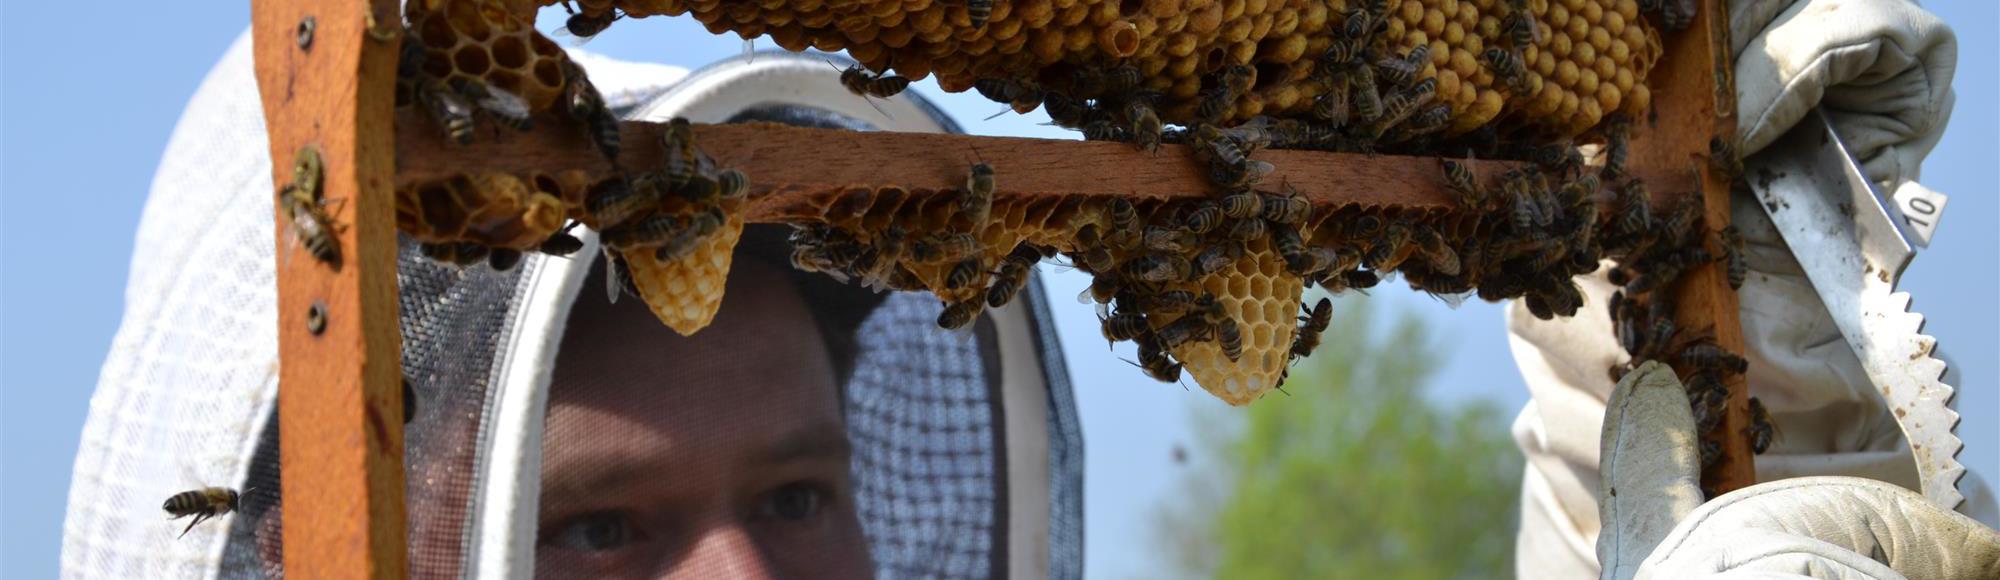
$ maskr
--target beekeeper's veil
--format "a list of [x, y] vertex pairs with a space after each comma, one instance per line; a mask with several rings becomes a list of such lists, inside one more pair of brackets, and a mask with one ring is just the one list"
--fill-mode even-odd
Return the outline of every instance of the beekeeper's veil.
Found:
[[[313, 498], [280, 498], [271, 171], [246, 34], [204, 82], [170, 141], [138, 232], [123, 321], [94, 395], [74, 474], [64, 535], [63, 570], [69, 578], [256, 577], [281, 574], [281, 505]], [[970, 334], [939, 330], [933, 322], [940, 305], [926, 294], [877, 294], [788, 269], [782, 232], [752, 226], [737, 253], [739, 268], [772, 272], [796, 287], [812, 316], [770, 331], [814, 334], [824, 341], [840, 384], [837, 410], [852, 448], [853, 511], [858, 514], [877, 577], [1076, 577], [1081, 571], [1081, 443], [1067, 378], [1039, 287], [1033, 283], [1012, 306], [989, 311]], [[404, 371], [415, 390], [414, 411], [406, 428], [411, 570], [416, 577], [528, 577], [535, 573], [544, 417], [572, 306], [604, 299], [594, 246], [569, 259], [532, 256], [509, 272], [440, 266], [417, 256], [406, 241], [398, 269]], [[881, 102], [887, 116], [839, 87], [835, 72], [818, 56], [762, 54], [693, 72], [579, 56], [612, 105], [630, 117], [659, 120], [679, 114], [700, 122], [756, 120], [905, 131], [953, 131], [957, 128], [915, 95]], [[210, 484], [245, 490], [241, 512], [203, 524], [178, 540], [181, 522], [168, 522], [160, 504], [173, 493]], [[675, 385], [670, 376], [655, 379], [674, 388], [732, 389], [736, 384]], [[745, 344], [728, 356], [758, 357], [761, 345]]]

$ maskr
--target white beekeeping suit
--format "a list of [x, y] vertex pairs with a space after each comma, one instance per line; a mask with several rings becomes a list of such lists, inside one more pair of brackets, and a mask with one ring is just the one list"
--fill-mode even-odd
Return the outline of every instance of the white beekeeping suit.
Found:
[[[1954, 101], [1951, 86], [1957, 55], [1954, 33], [1944, 22], [1907, 0], [1739, 0], [1728, 2], [1738, 99], [1739, 148], [1746, 156], [1775, 141], [1815, 107], [1823, 107], [1871, 181], [1891, 187], [1917, 178], [1920, 163], [1942, 135]], [[1739, 293], [1751, 391], [1769, 406], [1782, 435], [1768, 453], [1755, 458], [1759, 481], [1818, 475], [1849, 475], [1917, 487], [1915, 467], [1897, 426], [1780, 236], [1754, 201], [1739, 197], [1734, 203], [1733, 220], [1745, 234], [1750, 273]], [[1604, 305], [1614, 289], [1601, 274], [1580, 280], [1591, 305], [1571, 319], [1537, 320], [1518, 303], [1509, 310], [1510, 343], [1533, 398], [1517, 419], [1513, 432], [1528, 461], [1523, 483], [1522, 522], [1517, 541], [1517, 573], [1527, 578], [1582, 578], [1598, 575], [1600, 431], [1613, 385], [1605, 369], [1630, 359], [1616, 341]], [[1966, 512], [1994, 526], [1994, 499], [1975, 474], [1962, 480]]]

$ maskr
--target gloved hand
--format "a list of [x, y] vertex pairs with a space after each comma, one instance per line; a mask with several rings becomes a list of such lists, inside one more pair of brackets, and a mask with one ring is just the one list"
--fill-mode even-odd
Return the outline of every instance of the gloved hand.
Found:
[[1685, 391], [1669, 367], [1649, 361], [1620, 381], [1608, 401], [1603, 427], [1600, 514], [1604, 529], [1595, 546], [1604, 579], [1721, 577], [1900, 578], [2000, 578], [2000, 534], [1962, 515], [1940, 509], [1912, 491], [1878, 481], [1848, 477], [1806, 477], [1754, 485], [1702, 503], [1695, 446], [1696, 434]]
[[[1731, 0], [1729, 20], [1735, 68], [1739, 153], [1751, 154], [1777, 139], [1814, 107], [1823, 107], [1870, 179], [1893, 189], [1917, 178], [1919, 164], [1941, 136], [1954, 100], [1950, 87], [1956, 63], [1956, 38], [1946, 24], [1908, 0]], [[1771, 411], [1781, 437], [1756, 463], [1759, 481], [1826, 475], [1860, 476], [1913, 487], [1918, 484], [1914, 464], [1897, 426], [1789, 250], [1752, 198], [1736, 199], [1732, 218], [1745, 238], [1750, 275], [1739, 293], [1750, 389]], [[1573, 318], [1537, 321], [1519, 303], [1509, 309], [1510, 344], [1533, 399], [1514, 424], [1514, 437], [1528, 459], [1523, 482], [1522, 521], [1516, 552], [1517, 573], [1526, 578], [1583, 578], [1599, 572], [1592, 547], [1599, 539], [1599, 438], [1612, 383], [1605, 369], [1630, 360], [1617, 342], [1604, 307], [1614, 289], [1601, 272], [1578, 280], [1588, 305]], [[1993, 499], [1976, 473], [1960, 481], [1967, 514], [1998, 522]]]

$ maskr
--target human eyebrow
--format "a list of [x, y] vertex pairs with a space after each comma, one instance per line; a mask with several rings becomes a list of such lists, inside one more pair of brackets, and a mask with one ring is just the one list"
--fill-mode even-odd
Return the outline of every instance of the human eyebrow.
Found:
[[[578, 461], [570, 461], [544, 472], [551, 476], [543, 481], [542, 494], [543, 499], [573, 500], [600, 495], [629, 486], [646, 484], [656, 480], [657, 469], [646, 462], [644, 457], [613, 457], [600, 456]], [[548, 507], [550, 502], [544, 501], [543, 506]], [[616, 456], [629, 454], [611, 454]]]
[[803, 460], [827, 460], [846, 461], [852, 456], [852, 446], [845, 429], [832, 423], [821, 423], [797, 429], [785, 434], [767, 446], [757, 455], [758, 461], [768, 464], [778, 464]]

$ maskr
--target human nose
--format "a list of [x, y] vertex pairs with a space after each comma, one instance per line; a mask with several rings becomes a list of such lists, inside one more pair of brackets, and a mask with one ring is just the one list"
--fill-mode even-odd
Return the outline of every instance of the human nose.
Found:
[[754, 536], [740, 525], [718, 525], [704, 531], [695, 541], [687, 555], [673, 566], [661, 578], [703, 578], [760, 579], [773, 578], [772, 568], [757, 545]]

